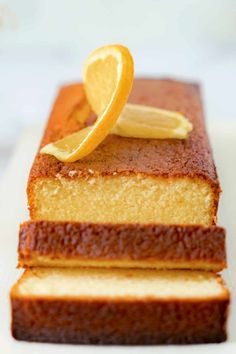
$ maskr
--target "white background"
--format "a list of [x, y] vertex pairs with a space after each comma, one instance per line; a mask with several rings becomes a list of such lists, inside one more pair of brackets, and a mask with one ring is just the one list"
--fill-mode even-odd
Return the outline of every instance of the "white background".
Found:
[[82, 63], [90, 51], [103, 44], [118, 42], [129, 46], [135, 58], [135, 71], [137, 75], [146, 74], [158, 76], [168, 76], [200, 81], [203, 86], [206, 111], [208, 120], [224, 120], [228, 125], [230, 120], [236, 120], [235, 88], [236, 70], [236, 0], [77, 0], [0, 0], [0, 147], [0, 178], [19, 134], [25, 125], [37, 122], [45, 122], [57, 88], [61, 83], [79, 80], [81, 75]]

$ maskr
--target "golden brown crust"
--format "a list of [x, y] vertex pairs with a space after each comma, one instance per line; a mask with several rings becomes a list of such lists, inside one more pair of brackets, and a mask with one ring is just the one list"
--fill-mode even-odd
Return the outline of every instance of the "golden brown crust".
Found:
[[[212, 207], [212, 222], [214, 224], [218, 203], [220, 188], [204, 123], [201, 100], [198, 86], [193, 84], [170, 80], [136, 79], [129, 101], [135, 103], [139, 103], [182, 112], [192, 121], [194, 128], [188, 139], [184, 140], [171, 139], [161, 140], [137, 139], [125, 138], [113, 135], [108, 136], [105, 140], [93, 153], [81, 160], [73, 163], [62, 163], [52, 156], [48, 155], [37, 154], [30, 173], [28, 188], [28, 194], [29, 204], [33, 213], [32, 184], [35, 179], [42, 178], [55, 178], [59, 175], [65, 178], [89, 177], [99, 175], [104, 176], [138, 174], [167, 177], [171, 176], [186, 177], [197, 177], [205, 180], [211, 185], [214, 195], [214, 201]], [[83, 127], [74, 117], [74, 113], [87, 104], [82, 85], [76, 84], [61, 88], [53, 109], [41, 145], [54, 141]], [[93, 118], [91, 113], [87, 120]], [[73, 170], [73, 177], [69, 172]]]
[[44, 342], [90, 344], [176, 344], [215, 343], [225, 341], [227, 337], [226, 332], [227, 309], [230, 300], [226, 297], [213, 300], [173, 300], [161, 301], [150, 299], [129, 301], [121, 300], [61, 299], [16, 297], [13, 292], [11, 297], [12, 313], [12, 331], [13, 337], [19, 340]]
[[[119, 260], [125, 262], [129, 261], [131, 267], [133, 262], [140, 262], [140, 266], [144, 260], [151, 267], [158, 267], [158, 261], [163, 267], [167, 267], [169, 262], [176, 264], [176, 268], [180, 268], [187, 263], [189, 267], [211, 269], [217, 271], [223, 269], [226, 265], [225, 232], [223, 228], [215, 226], [207, 227], [199, 225], [156, 225], [152, 224], [148, 225], [136, 224], [99, 224], [72, 222], [30, 221], [22, 224], [20, 228], [18, 249], [20, 266], [31, 265], [38, 265], [38, 257], [46, 257], [53, 260], [58, 259], [63, 261], [64, 266], [69, 265], [71, 260], [86, 261], [95, 261], [106, 262]], [[45, 266], [49, 265], [46, 261]]]

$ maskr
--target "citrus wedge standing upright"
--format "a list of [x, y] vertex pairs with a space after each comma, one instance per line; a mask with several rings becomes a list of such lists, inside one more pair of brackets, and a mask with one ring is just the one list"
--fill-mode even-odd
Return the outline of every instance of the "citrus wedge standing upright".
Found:
[[128, 48], [120, 45], [109, 45], [95, 50], [87, 59], [85, 63], [83, 76], [86, 94], [88, 100], [91, 108], [99, 115], [94, 125], [64, 138], [54, 143], [48, 144], [41, 149], [41, 153], [53, 155], [59, 160], [65, 162], [73, 162], [84, 157], [90, 153], [102, 142], [112, 129], [121, 113], [128, 99], [132, 86], [134, 74], [133, 60]]

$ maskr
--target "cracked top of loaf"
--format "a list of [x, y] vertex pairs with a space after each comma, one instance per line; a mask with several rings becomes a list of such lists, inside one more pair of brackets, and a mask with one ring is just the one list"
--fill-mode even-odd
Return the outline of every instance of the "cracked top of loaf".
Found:
[[[136, 79], [129, 99], [130, 103], [142, 104], [180, 112], [184, 114], [193, 124], [193, 130], [186, 140], [168, 139], [146, 139], [126, 138], [113, 135], [109, 135], [96, 150], [86, 157], [73, 163], [65, 163], [58, 161], [55, 157], [38, 153], [31, 170], [30, 179], [49, 177], [59, 177], [72, 178], [95, 175], [117, 175], [142, 174], [155, 176], [172, 177], [199, 177], [204, 179], [219, 190], [219, 184], [210, 146], [205, 127], [202, 104], [198, 85], [184, 82], [165, 79]], [[61, 88], [51, 113], [42, 141], [41, 146], [57, 140], [80, 129], [84, 126], [77, 118], [82, 114], [87, 114], [86, 125], [94, 119], [93, 113], [86, 109], [87, 102], [82, 84], [72, 84]]]

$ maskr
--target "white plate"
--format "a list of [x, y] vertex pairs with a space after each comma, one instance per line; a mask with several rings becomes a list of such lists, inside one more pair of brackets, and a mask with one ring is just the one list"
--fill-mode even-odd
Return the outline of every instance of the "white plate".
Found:
[[236, 190], [236, 125], [226, 127], [222, 125], [210, 127], [210, 135], [223, 192], [219, 212], [219, 224], [227, 228], [228, 269], [223, 275], [231, 291], [232, 299], [228, 330], [230, 336], [226, 343], [218, 344], [183, 346], [148, 346], [144, 347], [116, 346], [89, 346], [30, 343], [15, 341], [10, 335], [10, 314], [9, 291], [12, 285], [21, 274], [21, 270], [16, 270], [18, 234], [19, 223], [28, 219], [26, 204], [26, 194], [25, 190], [30, 167], [41, 136], [42, 127], [32, 127], [27, 129], [23, 135], [16, 149], [2, 182], [0, 193], [0, 254], [0, 354], [13, 354], [17, 353], [26, 354], [43, 354], [63, 353], [67, 354], [78, 353], [104, 354], [112, 352], [119, 354], [133, 353], [137, 354], [168, 353], [202, 353], [236, 353], [236, 309], [235, 300], [236, 290], [235, 286], [236, 278]]

